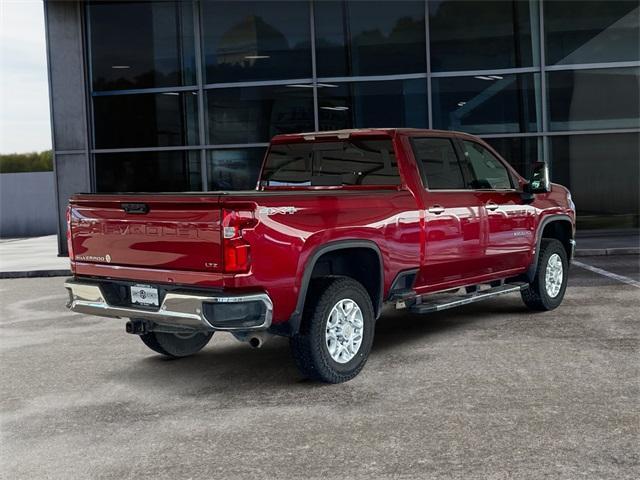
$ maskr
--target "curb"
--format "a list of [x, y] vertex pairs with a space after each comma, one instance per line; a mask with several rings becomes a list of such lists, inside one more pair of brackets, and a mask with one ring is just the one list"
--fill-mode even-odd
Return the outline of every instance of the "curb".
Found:
[[22, 271], [16, 271], [0, 272], [0, 279], [30, 278], [56, 277], [65, 276], [71, 276], [71, 271], [66, 269], [61, 270], [44, 270]]
[[597, 256], [622, 255], [636, 255], [640, 254], [640, 247], [616, 247], [618, 248], [596, 249], [576, 249], [575, 254], [576, 257]]

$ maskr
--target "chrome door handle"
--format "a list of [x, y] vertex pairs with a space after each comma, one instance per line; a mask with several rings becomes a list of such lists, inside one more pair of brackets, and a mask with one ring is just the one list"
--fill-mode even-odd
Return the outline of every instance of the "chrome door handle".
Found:
[[438, 205], [434, 205], [428, 209], [428, 212], [434, 214], [438, 215], [444, 212], [445, 210], [442, 206]]
[[485, 204], [485, 208], [488, 210], [493, 211], [497, 209], [500, 206], [493, 202], [489, 202]]

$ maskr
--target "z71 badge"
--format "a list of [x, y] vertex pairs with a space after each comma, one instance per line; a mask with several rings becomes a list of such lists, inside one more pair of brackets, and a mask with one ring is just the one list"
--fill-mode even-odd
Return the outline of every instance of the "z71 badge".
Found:
[[260, 214], [264, 214], [268, 216], [279, 214], [293, 214], [300, 210], [293, 206], [286, 206], [284, 207], [260, 207], [258, 211]]

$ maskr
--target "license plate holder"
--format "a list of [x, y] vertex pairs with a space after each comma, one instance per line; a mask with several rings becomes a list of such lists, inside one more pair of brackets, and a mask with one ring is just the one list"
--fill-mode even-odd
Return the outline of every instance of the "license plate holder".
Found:
[[130, 286], [131, 303], [134, 304], [144, 306], [159, 306], [159, 300], [158, 289], [149, 285], [141, 285], [138, 284]]

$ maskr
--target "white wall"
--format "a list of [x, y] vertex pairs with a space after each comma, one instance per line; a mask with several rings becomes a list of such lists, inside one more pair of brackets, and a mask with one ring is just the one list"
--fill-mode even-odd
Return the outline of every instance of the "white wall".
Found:
[[55, 234], [57, 230], [58, 218], [54, 185], [54, 172], [29, 172], [27, 173], [6, 173], [0, 174], [0, 237], [28, 237]]

